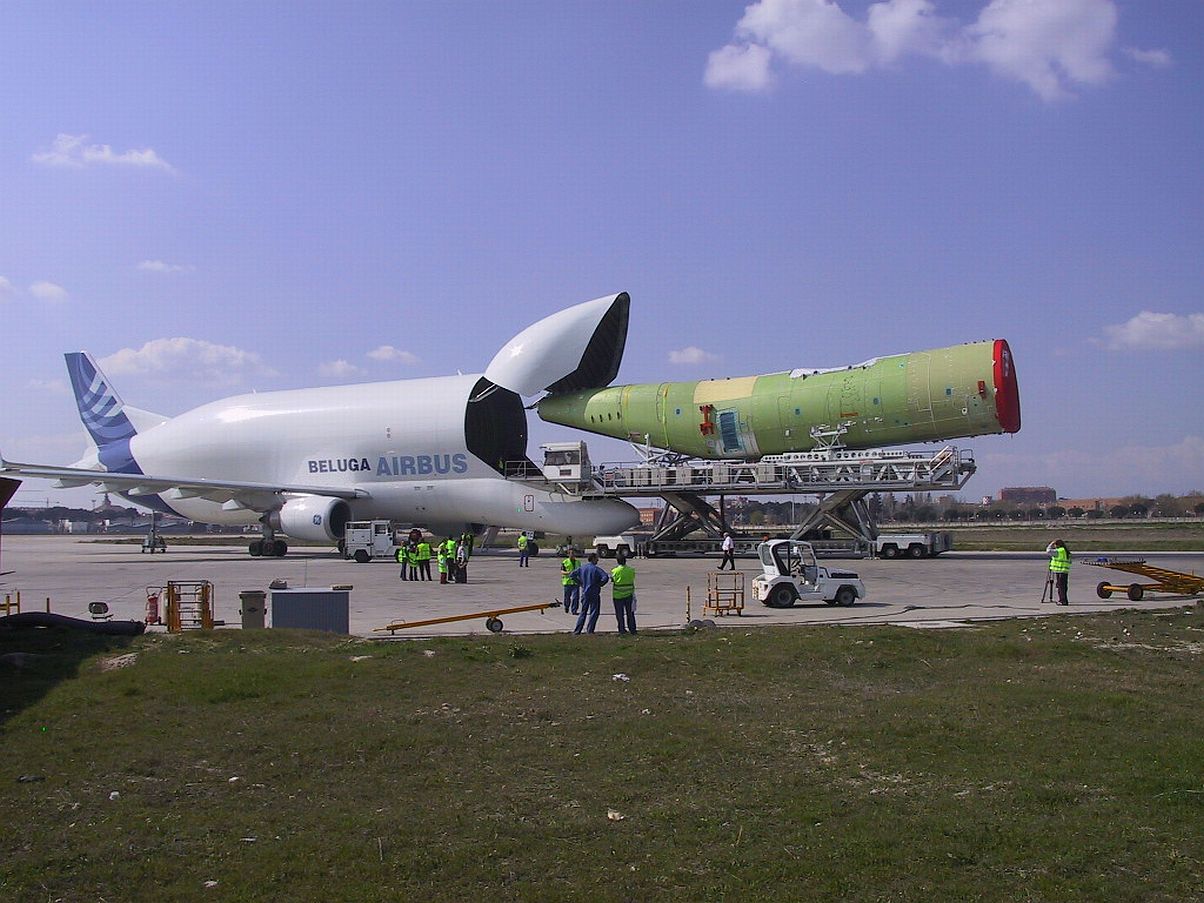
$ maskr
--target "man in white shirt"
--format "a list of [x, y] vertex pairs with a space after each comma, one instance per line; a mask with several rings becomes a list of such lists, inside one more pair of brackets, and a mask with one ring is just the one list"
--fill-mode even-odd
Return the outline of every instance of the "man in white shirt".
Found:
[[725, 532], [723, 536], [722, 547], [723, 557], [718, 570], [724, 569], [724, 564], [730, 564], [731, 570], [735, 571], [734, 554], [734, 541], [729, 532]]

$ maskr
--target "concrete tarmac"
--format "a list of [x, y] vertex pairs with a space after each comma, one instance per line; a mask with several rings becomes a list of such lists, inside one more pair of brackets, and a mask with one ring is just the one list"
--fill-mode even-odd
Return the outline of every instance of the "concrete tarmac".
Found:
[[[0, 566], [9, 573], [0, 578], [0, 595], [21, 592], [23, 611], [43, 611], [47, 596], [55, 613], [86, 618], [88, 602], [105, 601], [116, 619], [143, 619], [147, 587], [159, 587], [169, 580], [210, 580], [215, 586], [215, 617], [233, 627], [240, 624], [238, 591], [266, 588], [273, 579], [286, 579], [290, 587], [352, 584], [350, 622], [352, 634], [378, 636], [374, 629], [399, 620], [411, 621], [560, 600], [559, 558], [545, 553], [531, 559], [530, 568], [519, 568], [514, 551], [489, 551], [473, 556], [467, 585], [400, 582], [396, 565], [384, 560], [359, 565], [327, 550], [297, 548], [282, 559], [249, 558], [244, 546], [171, 545], [165, 554], [141, 554], [138, 544], [120, 544], [90, 536], [4, 536]], [[761, 570], [753, 559], [738, 560], [738, 570], [745, 574], [746, 604], [743, 615], [715, 618], [724, 627], [801, 624], [893, 624], [920, 627], [948, 627], [990, 619], [1059, 615], [1124, 608], [1163, 609], [1197, 602], [1199, 598], [1149, 594], [1136, 604], [1121, 596], [1099, 600], [1094, 587], [1104, 580], [1126, 585], [1142, 579], [1083, 563], [1102, 554], [1143, 557], [1152, 564], [1180, 571], [1204, 573], [1204, 553], [1085, 553], [1077, 555], [1070, 579], [1070, 608], [1041, 603], [1048, 558], [1039, 550], [1029, 553], [951, 552], [931, 560], [826, 560], [825, 566], [858, 572], [867, 586], [867, 597], [848, 609], [820, 604], [781, 610], [765, 608], [752, 597], [752, 580]], [[694, 558], [632, 560], [637, 572], [638, 625], [641, 630], [678, 627], [686, 621], [686, 587], [692, 589], [691, 617], [702, 618], [709, 574], [718, 559]], [[568, 632], [576, 620], [557, 607], [545, 611], [508, 615], [503, 618], [506, 633]], [[399, 631], [397, 637], [485, 633], [483, 618]], [[604, 591], [598, 632], [616, 632], [616, 622], [608, 586]], [[600, 561], [608, 571], [615, 563]]]

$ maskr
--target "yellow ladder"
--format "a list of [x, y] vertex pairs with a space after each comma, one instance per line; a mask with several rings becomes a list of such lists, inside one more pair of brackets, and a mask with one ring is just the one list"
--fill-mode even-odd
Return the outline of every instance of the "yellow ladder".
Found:
[[211, 630], [214, 626], [213, 608], [214, 585], [209, 581], [169, 581], [166, 585], [162, 596], [165, 600], [165, 619], [169, 633], [177, 633], [191, 629]]

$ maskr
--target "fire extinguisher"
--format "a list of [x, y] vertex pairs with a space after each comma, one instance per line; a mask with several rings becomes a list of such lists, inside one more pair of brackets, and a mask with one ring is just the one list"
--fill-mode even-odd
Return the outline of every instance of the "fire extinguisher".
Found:
[[153, 593], [147, 596], [145, 624], [150, 625], [155, 625], [160, 624], [159, 605], [159, 594]]

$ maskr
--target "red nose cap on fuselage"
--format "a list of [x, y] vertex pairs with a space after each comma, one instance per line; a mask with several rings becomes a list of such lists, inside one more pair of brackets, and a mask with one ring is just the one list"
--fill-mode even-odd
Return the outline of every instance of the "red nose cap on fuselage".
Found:
[[1002, 432], [1012, 433], [1019, 432], [1021, 424], [1020, 400], [1014, 362], [1007, 340], [995, 340], [993, 353], [995, 398], [997, 418]]

